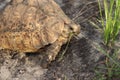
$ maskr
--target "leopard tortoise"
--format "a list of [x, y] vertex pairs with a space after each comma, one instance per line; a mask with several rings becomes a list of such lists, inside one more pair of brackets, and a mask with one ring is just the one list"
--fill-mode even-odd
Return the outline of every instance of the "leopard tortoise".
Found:
[[[48, 59], [46, 60], [50, 61], [54, 60], [60, 49], [62, 45], [66, 43], [67, 42], [70, 35], [70, 33], [74, 33], [78, 34], [80, 31], [80, 26], [76, 24], [66, 16], [59, 6], [56, 4], [54, 0], [3, 0], [4, 4], [6, 4], [7, 5], [3, 5], [3, 10], [1, 6], [0, 11], [0, 47], [3, 49], [8, 49], [17, 51], [21, 53], [32, 52], [36, 52], [48, 45], [50, 46], [46, 48], [45, 53], [46, 54], [47, 54]], [[2, 3], [2, 0], [1, 1]]]

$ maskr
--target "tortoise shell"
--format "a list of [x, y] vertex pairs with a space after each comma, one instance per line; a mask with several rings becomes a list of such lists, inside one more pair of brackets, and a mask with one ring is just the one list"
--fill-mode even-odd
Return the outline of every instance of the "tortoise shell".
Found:
[[[6, 5], [0, 12], [0, 47], [4, 49], [8, 49], [15, 50], [21, 52], [34, 52], [41, 48], [44, 48], [44, 46], [55, 43], [58, 39], [58, 43], [64, 44], [68, 39], [70, 31], [71, 32], [79, 33], [79, 26], [77, 25], [66, 16], [62, 10], [54, 1], [55, 0], [7, 0], [9, 1]], [[59, 40], [63, 37], [63, 35], [66, 40]]]

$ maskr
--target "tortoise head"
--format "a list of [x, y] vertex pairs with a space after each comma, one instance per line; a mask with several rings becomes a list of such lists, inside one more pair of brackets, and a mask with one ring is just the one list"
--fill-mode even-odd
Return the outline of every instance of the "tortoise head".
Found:
[[72, 33], [76, 35], [80, 33], [80, 25], [73, 22], [66, 24], [65, 25], [66, 30], [67, 28], [67, 33]]
[[72, 33], [79, 34], [80, 32], [80, 25], [78, 24], [76, 24], [72, 22], [73, 23], [68, 24], [69, 28], [70, 29]]

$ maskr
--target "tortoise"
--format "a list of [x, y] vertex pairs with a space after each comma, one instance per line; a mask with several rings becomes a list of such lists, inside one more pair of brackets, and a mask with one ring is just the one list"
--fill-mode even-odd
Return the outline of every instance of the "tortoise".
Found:
[[39, 51], [47, 46], [48, 46], [45, 50], [45, 54], [47, 54], [48, 59], [46, 60], [50, 62], [54, 60], [55, 60], [56, 55], [57, 55], [61, 48], [61, 46], [67, 42], [71, 33], [73, 33], [78, 34], [80, 31], [80, 27], [79, 25], [74, 23], [70, 18], [68, 18], [62, 10], [57, 4], [54, 0], [6, 0], [4, 2], [6, 1], [6, 4], [0, 12], [0, 47], [3, 49], [8, 49], [20, 52], [20, 53], [35, 52]]

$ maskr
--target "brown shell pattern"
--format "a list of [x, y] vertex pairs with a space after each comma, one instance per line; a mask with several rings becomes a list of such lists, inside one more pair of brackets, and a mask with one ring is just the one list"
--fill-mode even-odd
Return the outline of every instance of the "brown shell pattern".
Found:
[[52, 0], [11, 0], [10, 4], [8, 4], [5, 8], [0, 14], [0, 47], [4, 48], [5, 49], [9, 49], [16, 50], [22, 52], [32, 52], [36, 51], [41, 48], [45, 46], [46, 45], [54, 43], [58, 38], [61, 34], [64, 29], [64, 24], [70, 22], [70, 19], [66, 16], [58, 5]]

